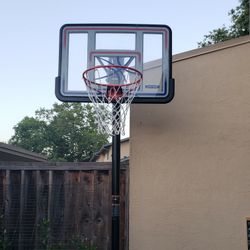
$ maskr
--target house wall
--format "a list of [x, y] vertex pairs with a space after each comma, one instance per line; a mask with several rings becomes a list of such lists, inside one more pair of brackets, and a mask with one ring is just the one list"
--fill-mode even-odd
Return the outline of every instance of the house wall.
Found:
[[250, 217], [250, 36], [205, 48], [192, 51], [175, 56], [173, 66], [173, 75], [176, 81], [176, 95], [173, 101], [166, 105], [135, 104], [131, 109], [130, 166], [130, 239], [130, 250], [226, 250], [247, 249], [246, 217]]
[[111, 149], [108, 150], [104, 152], [106, 153], [101, 153], [98, 157], [96, 161], [97, 162], [103, 162], [112, 161], [108, 158], [111, 158], [109, 156], [110, 150]]
[[[104, 153], [101, 153], [96, 161], [97, 162], [111, 162], [112, 160], [112, 148], [111, 146], [107, 148], [108, 149], [102, 152]], [[121, 149], [121, 156], [120, 156], [122, 160], [125, 157], [129, 157], [129, 140], [125, 140], [121, 142], [120, 151]]]

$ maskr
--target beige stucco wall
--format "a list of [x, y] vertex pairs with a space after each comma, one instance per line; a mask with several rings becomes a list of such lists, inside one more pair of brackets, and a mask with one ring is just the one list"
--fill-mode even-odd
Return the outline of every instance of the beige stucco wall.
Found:
[[174, 57], [173, 70], [173, 75], [176, 81], [176, 95], [173, 101], [166, 105], [133, 105], [131, 110], [130, 167], [130, 201], [129, 240], [130, 250], [236, 250], [247, 249], [246, 218], [250, 216], [250, 37], [245, 37], [207, 48], [188, 52]]

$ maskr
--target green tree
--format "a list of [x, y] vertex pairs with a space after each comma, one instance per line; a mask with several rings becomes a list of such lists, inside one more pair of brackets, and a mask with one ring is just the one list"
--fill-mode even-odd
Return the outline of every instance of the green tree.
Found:
[[41, 108], [35, 112], [35, 117], [24, 117], [14, 128], [15, 132], [14, 136], [10, 139], [9, 143], [16, 145], [31, 151], [47, 155], [49, 159], [59, 161], [88, 161], [93, 154], [95, 152], [104, 144], [108, 142], [108, 134], [103, 134], [98, 132], [97, 124], [95, 119], [93, 106], [89, 104], [71, 103], [64, 103], [60, 104], [54, 104], [52, 109]]
[[236, 8], [229, 11], [228, 15], [229, 15], [231, 19], [232, 25], [228, 28], [224, 26], [220, 28], [212, 30], [208, 35], [205, 35], [203, 41], [198, 43], [198, 47], [203, 47], [220, 42], [228, 40], [249, 34], [249, 10], [250, 6], [249, 4], [249, 0], [239, 0], [240, 4], [240, 5], [236, 7]]

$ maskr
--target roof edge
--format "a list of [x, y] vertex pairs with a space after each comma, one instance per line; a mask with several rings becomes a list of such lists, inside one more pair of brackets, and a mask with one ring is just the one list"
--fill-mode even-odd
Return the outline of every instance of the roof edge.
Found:
[[23, 157], [25, 158], [29, 158], [35, 160], [43, 161], [47, 161], [47, 157], [43, 155], [29, 151], [25, 149], [12, 145], [0, 142], [0, 151], [5, 152], [3, 153], [13, 154], [17, 156]]
[[220, 42], [215, 44], [204, 47], [191, 50], [177, 54], [173, 56], [173, 63], [199, 56], [211, 53], [222, 50], [238, 46], [245, 44], [250, 43], [250, 35], [246, 35], [238, 38], [228, 40], [224, 42]]

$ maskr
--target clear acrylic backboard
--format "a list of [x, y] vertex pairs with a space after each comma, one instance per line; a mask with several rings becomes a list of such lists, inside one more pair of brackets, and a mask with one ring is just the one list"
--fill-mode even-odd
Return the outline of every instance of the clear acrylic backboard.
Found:
[[172, 78], [172, 34], [171, 30], [168, 26], [164, 25], [126, 24], [65, 24], [60, 28], [59, 63], [59, 71], [56, 80], [56, 95], [59, 100], [67, 102], [90, 102], [87, 89], [82, 77], [83, 72], [90, 68], [98, 66], [113, 65], [124, 66], [134, 68], [142, 73], [143, 77], [142, 83], [133, 100], [133, 103], [168, 103], [174, 98], [174, 81]]

